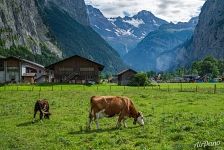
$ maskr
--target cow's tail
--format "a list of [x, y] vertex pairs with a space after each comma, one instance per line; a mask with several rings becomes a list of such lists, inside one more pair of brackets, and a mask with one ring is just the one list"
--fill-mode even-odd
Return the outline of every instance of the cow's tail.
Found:
[[92, 96], [90, 99], [90, 106], [89, 115], [89, 119], [87, 123], [87, 128], [88, 130], [92, 127], [90, 127], [94, 117], [94, 111], [92, 106], [93, 104], [93, 100], [95, 96]]
[[94, 115], [93, 109], [92, 104], [93, 106], [93, 100], [95, 96], [92, 96], [90, 100], [90, 108], [89, 113], [89, 117], [91, 120]]

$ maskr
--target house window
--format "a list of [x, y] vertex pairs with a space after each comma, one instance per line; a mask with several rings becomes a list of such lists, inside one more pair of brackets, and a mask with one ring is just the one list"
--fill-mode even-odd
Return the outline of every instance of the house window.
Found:
[[41, 74], [41, 70], [39, 70], [40, 75]]
[[64, 68], [59, 68], [59, 71], [62, 72], [72, 72], [73, 70], [73, 68], [66, 68], [62, 67]]
[[19, 67], [8, 67], [7, 70], [9, 72], [18, 72], [19, 71]]
[[4, 71], [4, 61], [0, 61], [0, 71]]
[[92, 67], [89, 67], [85, 68], [80, 68], [80, 71], [94, 71], [94, 68]]

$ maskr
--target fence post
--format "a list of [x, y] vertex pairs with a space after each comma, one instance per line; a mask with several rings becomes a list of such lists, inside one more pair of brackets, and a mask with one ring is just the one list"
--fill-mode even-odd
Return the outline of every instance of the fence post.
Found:
[[215, 83], [214, 88], [214, 94], [216, 94], [217, 89], [217, 85]]
[[39, 100], [40, 98], [40, 89], [39, 91]]
[[181, 84], [181, 93], [183, 91], [182, 82]]

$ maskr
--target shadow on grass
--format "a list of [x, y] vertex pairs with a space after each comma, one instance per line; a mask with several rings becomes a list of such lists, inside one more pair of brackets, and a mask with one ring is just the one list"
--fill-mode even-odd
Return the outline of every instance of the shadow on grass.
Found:
[[26, 122], [25, 122], [15, 125], [18, 127], [22, 127], [29, 126], [35, 123], [36, 122], [28, 121]]
[[78, 134], [87, 134], [98, 133], [111, 132], [121, 130], [131, 130], [132, 129], [142, 127], [140, 126], [132, 126], [134, 127], [122, 128], [112, 128], [100, 129], [96, 130], [98, 129], [88, 130], [76, 131], [72, 131], [67, 134], [69, 134], [73, 135], [73, 134], [77, 135]]

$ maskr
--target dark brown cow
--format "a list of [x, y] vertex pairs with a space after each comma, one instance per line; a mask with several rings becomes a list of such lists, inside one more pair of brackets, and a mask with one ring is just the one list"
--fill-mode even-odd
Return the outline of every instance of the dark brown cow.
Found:
[[121, 125], [122, 120], [125, 128], [126, 127], [127, 127], [125, 120], [128, 118], [134, 118], [134, 120], [133, 124], [136, 124], [136, 122], [141, 125], [144, 125], [143, 115], [139, 112], [138, 112], [134, 106], [134, 105], [130, 99], [126, 97], [112, 96], [93, 96], [90, 101], [91, 107], [89, 115], [89, 121], [88, 128], [90, 129], [91, 122], [94, 120], [96, 122], [97, 128], [98, 130], [99, 128], [98, 119], [105, 117], [112, 117], [116, 115], [120, 116], [119, 117], [117, 123], [117, 127], [120, 127]]
[[49, 111], [49, 104], [47, 100], [43, 99], [44, 100], [37, 100], [34, 107], [34, 114], [33, 123], [35, 120], [36, 114], [39, 110], [40, 114], [40, 119], [41, 121], [43, 117], [49, 119], [49, 117], [51, 114]]

